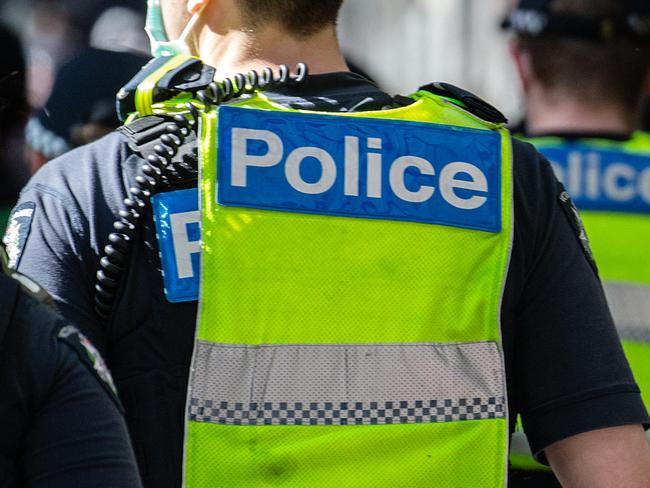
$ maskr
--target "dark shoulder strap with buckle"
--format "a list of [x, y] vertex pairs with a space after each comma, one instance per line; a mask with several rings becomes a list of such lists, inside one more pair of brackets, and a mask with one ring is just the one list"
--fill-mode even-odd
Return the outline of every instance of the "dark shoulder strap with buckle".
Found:
[[[116, 130], [128, 138], [128, 144], [131, 150], [146, 160], [149, 156], [158, 154], [157, 147], [163, 147], [164, 143], [161, 138], [166, 135], [169, 137], [169, 126], [175, 122], [172, 117], [164, 115], [153, 115], [137, 119], [127, 125], [122, 126]], [[197, 136], [195, 131], [189, 131], [178, 139], [181, 145], [174, 149], [173, 161], [170, 170], [181, 165], [187, 170], [183, 173], [185, 177], [175, 183], [193, 182], [196, 180], [198, 168]]]
[[434, 82], [420, 88], [420, 90], [427, 91], [435, 95], [447, 98], [460, 107], [488, 122], [499, 124], [506, 124], [509, 120], [497, 109], [477, 96], [463, 89], [447, 83], [439, 82]]
[[116, 130], [128, 137], [129, 145], [134, 152], [141, 152], [142, 147], [153, 142], [157, 143], [162, 135], [167, 133], [166, 125], [173, 121], [172, 117], [161, 115], [150, 116], [139, 118], [127, 125], [123, 125]]
[[[191, 58], [164, 74], [156, 83], [153, 97], [155, 102], [167, 100], [183, 92], [193, 92], [206, 87], [213, 81], [216, 70], [208, 65], [206, 65], [196, 58]], [[160, 57], [152, 60], [131, 80], [123, 87], [117, 95], [117, 112], [120, 120], [125, 121], [130, 113], [136, 111], [135, 98], [139, 85], [151, 75], [164, 67], [171, 58], [167, 57]]]

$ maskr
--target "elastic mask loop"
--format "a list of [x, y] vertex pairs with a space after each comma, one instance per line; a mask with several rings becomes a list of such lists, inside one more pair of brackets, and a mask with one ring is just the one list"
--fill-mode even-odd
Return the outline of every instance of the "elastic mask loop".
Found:
[[179, 38], [175, 40], [170, 40], [164, 24], [164, 20], [160, 0], [147, 0], [148, 11], [147, 11], [145, 31], [149, 37], [151, 46], [151, 54], [155, 57], [181, 55], [179, 54], [191, 55], [190, 49], [187, 43], [187, 39], [191, 33], [207, 4], [207, 1], [198, 6]]

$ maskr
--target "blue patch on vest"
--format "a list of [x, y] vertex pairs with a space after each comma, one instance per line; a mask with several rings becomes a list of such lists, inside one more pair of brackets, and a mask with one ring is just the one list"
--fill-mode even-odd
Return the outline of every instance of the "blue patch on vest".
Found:
[[628, 213], [650, 213], [650, 158], [625, 152], [591, 147], [580, 143], [568, 143], [560, 147], [538, 148], [550, 161], [559, 180], [563, 182], [575, 205], [582, 210], [610, 211]]
[[194, 301], [198, 299], [199, 287], [200, 253], [200, 228], [199, 197], [197, 188], [154, 195], [152, 200], [161, 259], [166, 298], [171, 302], [179, 302]]
[[295, 212], [429, 223], [492, 232], [501, 231], [501, 135], [495, 132], [413, 122], [254, 110], [234, 107], [222, 107], [219, 112], [217, 201], [221, 205]]

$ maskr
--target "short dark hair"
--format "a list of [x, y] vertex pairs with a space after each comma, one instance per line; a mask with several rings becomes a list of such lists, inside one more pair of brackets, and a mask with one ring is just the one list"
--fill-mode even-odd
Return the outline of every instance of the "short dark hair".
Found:
[[307, 37], [330, 25], [335, 25], [343, 0], [239, 0], [242, 11], [246, 20], [253, 26], [260, 26], [270, 22], [277, 22], [291, 34], [298, 37]]
[[[534, 72], [538, 79], [548, 88], [566, 93], [583, 102], [591, 104], [612, 101], [630, 111], [634, 111], [638, 108], [644, 81], [650, 69], [650, 43], [628, 40], [621, 40], [606, 42], [591, 41], [574, 38], [547, 37], [543, 38], [532, 38], [520, 37], [520, 46], [530, 53]], [[560, 14], [570, 14], [590, 18], [596, 18], [612, 15], [624, 15], [627, 8], [626, 2], [619, 0], [555, 0], [552, 5], [552, 12]]]

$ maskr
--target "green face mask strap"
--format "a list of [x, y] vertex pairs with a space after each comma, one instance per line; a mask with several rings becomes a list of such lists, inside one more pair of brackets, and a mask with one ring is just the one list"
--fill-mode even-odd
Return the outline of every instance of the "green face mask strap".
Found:
[[147, 9], [145, 30], [150, 40], [152, 56], [158, 57], [161, 55], [158, 51], [160, 44], [169, 41], [164, 24], [160, 0], [147, 0]]
[[181, 54], [190, 55], [190, 49], [187, 43], [187, 39], [194, 28], [208, 2], [203, 3], [199, 8], [195, 10], [191, 18], [178, 39], [174, 40], [170, 40], [164, 24], [164, 19], [161, 6], [161, 0], [147, 0], [147, 12], [145, 30], [150, 40], [151, 48], [151, 52], [154, 57], [169, 56], [173, 56]]

